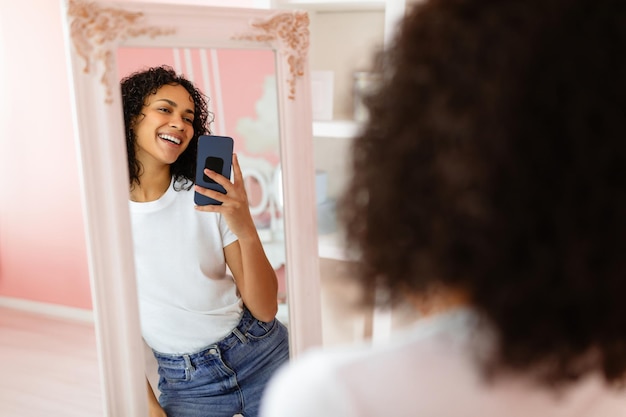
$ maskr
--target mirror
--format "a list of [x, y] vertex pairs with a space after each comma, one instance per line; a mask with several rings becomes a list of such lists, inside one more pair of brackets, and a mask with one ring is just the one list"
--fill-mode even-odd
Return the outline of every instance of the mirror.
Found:
[[[82, 180], [83, 201], [97, 338], [107, 415], [147, 415], [143, 361], [143, 343], [140, 336], [128, 202], [128, 182], [121, 102], [118, 86], [118, 53], [123, 54], [125, 49], [172, 48], [207, 50], [225, 49], [270, 52], [273, 57], [275, 68], [280, 167], [274, 170], [269, 181], [275, 191], [274, 205], [281, 210], [284, 218], [285, 263], [291, 351], [293, 356], [312, 346], [321, 345], [321, 321], [319, 297], [319, 264], [317, 240], [309, 78], [307, 67], [308, 37], [308, 16], [302, 12], [141, 3], [128, 4], [67, 0], [64, 4], [64, 30], [70, 64], [75, 126]], [[250, 163], [249, 182], [258, 181], [263, 169]], [[253, 210], [262, 210], [265, 201], [261, 195]]]

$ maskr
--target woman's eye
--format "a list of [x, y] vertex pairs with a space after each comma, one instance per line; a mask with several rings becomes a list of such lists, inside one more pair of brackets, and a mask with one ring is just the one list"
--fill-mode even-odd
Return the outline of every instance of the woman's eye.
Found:
[[193, 119], [188, 118], [184, 118], [185, 121], [191, 124], [193, 124]]
[[171, 111], [167, 108], [158, 108], [159, 111], [168, 113]]

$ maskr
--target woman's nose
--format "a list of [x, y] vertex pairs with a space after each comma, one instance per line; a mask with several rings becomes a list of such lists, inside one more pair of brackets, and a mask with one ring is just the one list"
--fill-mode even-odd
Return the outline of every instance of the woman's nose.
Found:
[[180, 130], [183, 130], [185, 126], [184, 120], [183, 120], [182, 116], [177, 114], [173, 113], [170, 119], [170, 126], [176, 128]]

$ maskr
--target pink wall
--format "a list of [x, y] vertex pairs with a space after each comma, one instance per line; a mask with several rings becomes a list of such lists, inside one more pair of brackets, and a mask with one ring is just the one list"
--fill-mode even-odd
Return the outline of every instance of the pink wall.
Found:
[[[0, 141], [0, 255], [0, 296], [43, 302], [81, 308], [91, 308], [91, 301], [80, 194], [78, 168], [70, 108], [70, 96], [65, 48], [61, 23], [61, 0], [21, 0], [17, 1], [2, 1], [0, 13], [0, 125], [3, 129]], [[186, 4], [195, 4], [252, 7], [267, 7], [268, 0], [156, 0]]]
[[70, 108], [69, 86], [61, 23], [60, 2], [47, 0], [22, 0], [2, 3], [0, 17], [0, 75], [4, 81], [0, 84], [0, 124], [3, 128], [0, 145], [0, 175], [2, 182], [0, 189], [0, 296], [31, 300], [82, 308], [91, 308], [91, 302], [79, 186], [78, 169]]

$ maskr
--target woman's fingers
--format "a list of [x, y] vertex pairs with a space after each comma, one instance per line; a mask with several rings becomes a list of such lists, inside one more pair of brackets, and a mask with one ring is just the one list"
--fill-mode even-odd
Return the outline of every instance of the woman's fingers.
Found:
[[219, 173], [208, 169], [209, 168], [205, 168], [204, 170], [204, 174], [221, 186], [228, 192], [229, 187], [233, 184], [225, 177]]
[[195, 186], [195, 191], [205, 196], [221, 202], [223, 203], [227, 196], [227, 194], [221, 193], [221, 192], [205, 188], [198, 185]]
[[208, 212], [216, 212], [223, 215], [231, 231], [241, 239], [249, 236], [256, 235], [256, 228], [249, 210], [249, 205], [243, 175], [236, 154], [233, 154], [233, 178], [234, 182], [231, 182], [223, 176], [214, 172], [207, 172], [207, 175], [217, 183], [223, 186], [227, 194], [197, 186], [196, 190], [200, 193], [221, 202], [221, 205], [216, 205], [196, 206], [196, 210]]
[[236, 154], [233, 154], [233, 171], [234, 183], [229, 180], [225, 177], [218, 173], [207, 169], [204, 170], [207, 176], [223, 187], [226, 191], [226, 195], [217, 191], [209, 189], [196, 185], [195, 189], [201, 194], [221, 202], [225, 205], [231, 205], [238, 208], [242, 206], [248, 208], [247, 195], [241, 169]]
[[241, 169], [238, 160], [237, 154], [234, 153], [233, 156], [233, 164], [232, 162], [233, 168], [234, 184], [243, 184], [243, 177]]

